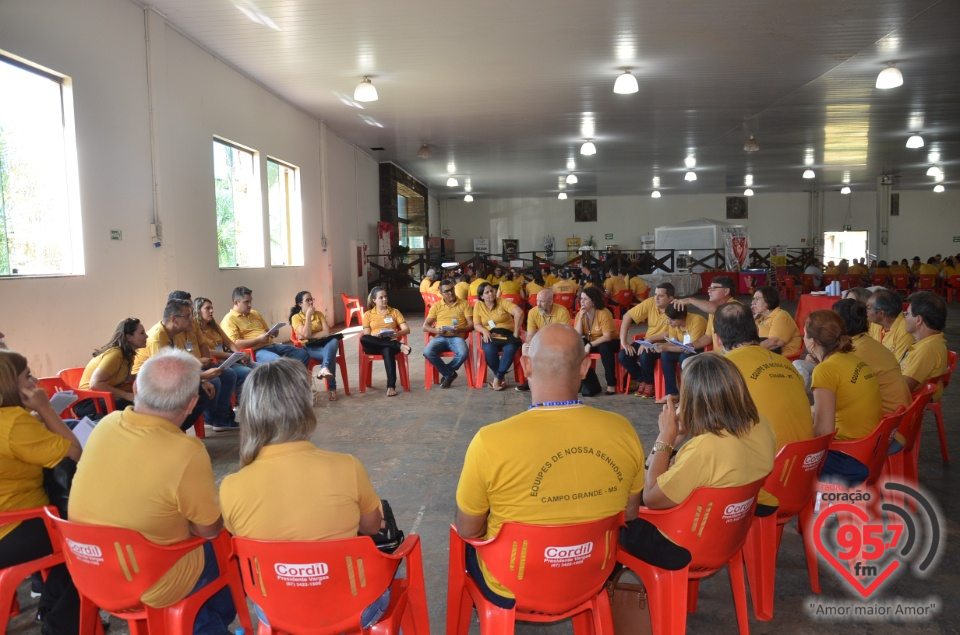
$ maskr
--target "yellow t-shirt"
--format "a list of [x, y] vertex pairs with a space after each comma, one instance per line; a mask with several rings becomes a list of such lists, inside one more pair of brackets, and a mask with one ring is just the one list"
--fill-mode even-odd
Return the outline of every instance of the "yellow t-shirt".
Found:
[[[468, 301], [462, 300], [458, 300], [451, 305], [447, 305], [445, 301], [442, 300], [432, 306], [428, 314], [428, 318], [432, 318], [436, 320], [435, 327], [439, 328], [457, 326], [466, 326], [468, 323], [468, 317], [472, 317], [473, 310]], [[467, 336], [467, 331], [456, 334], [465, 339]]]
[[476, 296], [478, 295], [478, 290], [480, 285], [488, 280], [479, 277], [470, 283], [469, 288], [469, 295]]
[[658, 309], [654, 298], [647, 298], [634, 307], [630, 309], [627, 313], [631, 318], [634, 323], [647, 323], [646, 337], [668, 332], [669, 326], [665, 313]]
[[366, 329], [370, 327], [372, 335], [378, 335], [382, 329], [392, 329], [399, 332], [399, 326], [405, 323], [404, 317], [398, 310], [388, 306], [385, 313], [383, 315], [375, 308], [364, 313], [362, 323], [362, 328]]
[[[311, 325], [312, 333], [311, 337], [306, 339], [317, 339], [322, 337], [318, 334], [322, 332], [325, 323], [329, 324], [326, 320], [324, 314], [320, 311], [315, 311], [311, 318]], [[302, 311], [291, 317], [290, 324], [291, 328], [297, 335], [297, 337], [303, 341], [299, 336], [299, 329], [306, 323], [306, 315]]]
[[493, 309], [488, 309], [484, 301], [478, 301], [473, 308], [473, 319], [475, 326], [478, 324], [489, 330], [495, 328], [501, 328], [514, 331], [514, 318], [511, 312], [516, 305], [508, 299], [496, 299]]
[[905, 319], [901, 312], [895, 320], [888, 331], [881, 329], [879, 341], [886, 348], [891, 351], [900, 364], [909, 348], [913, 345], [915, 341], [912, 335], [906, 331]]
[[939, 276], [940, 270], [938, 266], [934, 264], [929, 264], [925, 263], [920, 265], [918, 272], [919, 275], [930, 275]]
[[[943, 333], [939, 333], [915, 342], [908, 350], [906, 355], [899, 365], [904, 377], [909, 377], [922, 384], [930, 378], [939, 376], [945, 373], [948, 365], [946, 343]], [[932, 397], [934, 401], [939, 400], [944, 388], [941, 384]]]
[[[189, 524], [208, 525], [216, 523], [220, 517], [216, 485], [209, 455], [199, 439], [186, 435], [174, 424], [164, 418], [137, 413], [131, 408], [111, 413], [101, 420], [89, 437], [72, 486], [69, 504], [69, 518], [76, 522], [126, 528], [137, 531], [156, 544], [169, 545], [191, 537]], [[179, 601], [192, 590], [203, 568], [203, 549], [198, 547], [178, 561], [141, 599], [148, 606], [161, 608]]]
[[878, 378], [882, 403], [881, 411], [883, 415], [892, 413], [901, 405], [908, 407], [912, 401], [912, 397], [903, 376], [899, 365], [891, 352], [885, 348], [878, 342], [864, 332], [853, 337], [853, 354], [868, 364]]
[[629, 288], [637, 298], [648, 290], [648, 286], [644, 280], [639, 276], [632, 276], [629, 281]]
[[[379, 507], [380, 501], [362, 464], [352, 455], [325, 451], [317, 448], [306, 440], [265, 446], [259, 452], [255, 460], [235, 473], [225, 477], [220, 487], [220, 497], [225, 526], [233, 534], [251, 539], [281, 541], [329, 540], [357, 537], [361, 515], [372, 513]], [[310, 487], [278, 487], [278, 484], [308, 483]]]
[[673, 338], [687, 345], [691, 344], [704, 335], [706, 328], [706, 319], [696, 314], [688, 313], [684, 326], [672, 327], [668, 327], [668, 337]]
[[786, 311], [779, 307], [772, 310], [768, 316], [759, 318], [756, 322], [759, 336], [763, 338], [767, 337], [779, 339], [785, 342], [781, 349], [782, 355], [786, 357], [799, 353], [803, 345], [801, 334], [792, 316]]
[[618, 341], [618, 332], [611, 312], [607, 309], [602, 309], [595, 312], [594, 318], [590, 320], [588, 314], [582, 310], [577, 314], [576, 323], [580, 324], [583, 335], [589, 338], [591, 342], [601, 337], [607, 333], [612, 333], [615, 340]]
[[419, 288], [421, 293], [432, 293], [433, 291], [431, 290], [434, 282], [431, 278], [426, 277], [421, 280]]
[[159, 322], [147, 331], [147, 341], [145, 347], [137, 350], [132, 370], [132, 374], [136, 375], [145, 361], [161, 350], [166, 347], [173, 347], [174, 345], [163, 327], [162, 323]]
[[[720, 351], [719, 343], [714, 330], [714, 313], [709, 313], [707, 320], [707, 328], [705, 334], [710, 336], [712, 340], [713, 351]], [[725, 303], [738, 302], [735, 298], [731, 297]]]
[[[26, 409], [18, 406], [0, 407], [0, 513], [33, 508], [50, 504], [43, 483], [43, 468], [53, 468], [66, 456], [71, 446], [70, 440], [50, 431]], [[15, 529], [20, 523], [13, 523], [0, 526], [0, 540]]]
[[[231, 309], [221, 321], [220, 327], [228, 337], [235, 342], [255, 338], [267, 332], [270, 327], [259, 312], [251, 309], [246, 316]], [[270, 337], [266, 343], [257, 344], [251, 348], [255, 350], [271, 344], [274, 338]]]
[[[633, 426], [622, 415], [581, 405], [558, 407], [539, 407], [482, 428], [476, 433], [467, 450], [456, 494], [457, 505], [465, 514], [488, 517], [484, 539], [495, 536], [504, 522], [511, 521], [535, 524], [567, 524], [609, 517], [625, 509], [628, 496], [642, 491], [644, 480], [644, 452]], [[514, 596], [489, 574], [481, 561], [486, 581], [496, 593], [509, 597]]]
[[460, 300], [467, 301], [469, 293], [470, 283], [464, 282], [458, 282], [454, 288], [456, 297]]
[[229, 352], [220, 333], [219, 327], [211, 326], [207, 326], [201, 325], [199, 333], [201, 342], [207, 346], [208, 350], [223, 350]]
[[491, 273], [487, 276], [488, 277], [484, 280], [495, 286], [497, 286], [501, 283], [502, 277], [498, 277]]
[[909, 270], [906, 266], [898, 264], [894, 264], [889, 267], [889, 275], [904, 275], [909, 274]]
[[502, 280], [499, 286], [499, 291], [501, 295], [520, 295], [521, 292], [522, 282], [515, 279], [511, 280]]
[[544, 279], [546, 287], [551, 287], [562, 279], [552, 274], [550, 274], [546, 276], [545, 275]]
[[698, 487], [735, 487], [745, 485], [766, 477], [772, 469], [776, 450], [776, 436], [769, 422], [763, 416], [744, 437], [739, 438], [729, 434], [717, 435], [710, 433], [701, 434], [690, 439], [680, 448], [671, 467], [657, 478], [658, 487], [666, 497], [678, 504], [682, 502]]
[[527, 332], [531, 335], [548, 324], [555, 323], [570, 324], [570, 315], [568, 310], [563, 306], [555, 302], [552, 306], [550, 313], [544, 314], [539, 307], [532, 308], [528, 314], [527, 319]]
[[811, 388], [824, 388], [836, 394], [836, 412], [835, 419], [837, 440], [860, 439], [870, 434], [877, 426], [881, 417], [882, 403], [878, 378], [868, 364], [852, 353], [836, 352], [815, 367], [812, 376]]
[[[533, 281], [531, 281], [526, 284], [525, 288], [527, 296], [531, 298], [535, 298], [539, 292], [546, 287], [541, 286]], [[547, 285], [548, 288], [551, 285]]]
[[612, 276], [604, 281], [604, 289], [611, 294], [614, 294], [627, 288], [626, 284], [621, 276]]
[[579, 288], [576, 282], [568, 279], [566, 280], [562, 279], [552, 285], [551, 289], [555, 294], [562, 293], [576, 293]]
[[91, 359], [86, 366], [82, 375], [79, 388], [83, 390], [90, 390], [90, 382], [95, 371], [99, 369], [107, 373], [107, 383], [114, 387], [122, 387], [126, 390], [130, 390], [134, 378], [131, 369], [131, 363], [125, 359], [119, 347], [112, 347]]

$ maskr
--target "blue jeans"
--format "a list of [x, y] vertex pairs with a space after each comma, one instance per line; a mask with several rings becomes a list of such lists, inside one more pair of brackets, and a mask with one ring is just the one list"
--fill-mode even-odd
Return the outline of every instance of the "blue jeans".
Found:
[[863, 483], [869, 475], [869, 469], [862, 463], [850, 456], [834, 450], [829, 450], [825, 459], [819, 478], [819, 482], [840, 483], [848, 487], [856, 487]]
[[[236, 617], [237, 613], [229, 588], [224, 587], [205, 602], [198, 612], [194, 624], [193, 635], [227, 635], [231, 633], [229, 626]], [[219, 572], [212, 543], [208, 542], [203, 545], [204, 555], [204, 567], [198, 580], [190, 594], [194, 593], [219, 577]]]
[[[439, 372], [445, 378], [451, 376], [457, 369], [461, 367], [468, 356], [468, 347], [466, 342], [463, 338], [454, 336], [439, 336], [431, 339], [423, 351], [423, 355]], [[453, 352], [455, 356], [448, 366], [439, 355], [444, 352]]]
[[661, 354], [662, 369], [664, 378], [665, 395], [669, 395], [678, 396], [677, 368], [677, 364], [682, 364], [685, 360], [694, 355], [694, 353], [666, 352]]
[[512, 366], [516, 353], [521, 346], [517, 343], [505, 342], [501, 340], [492, 339], [489, 343], [481, 343], [487, 365], [497, 379], [503, 380], [506, 374]]
[[336, 361], [339, 349], [340, 340], [335, 339], [331, 339], [324, 347], [305, 347], [301, 350], [305, 350], [310, 358], [321, 362], [321, 366], [335, 375], [327, 377], [328, 385], [328, 390], [336, 390], [337, 386], [336, 381]]
[[221, 371], [219, 376], [208, 381], [213, 384], [216, 390], [214, 398], [205, 402], [204, 411], [204, 418], [207, 423], [216, 424], [233, 421], [232, 406], [231, 402], [237, 385], [237, 375], [232, 367]]
[[256, 367], [257, 363], [251, 363], [249, 366], [237, 363], [229, 368], [236, 374], [237, 379], [236, 384], [236, 394], [239, 399], [243, 384], [250, 372]]
[[[656, 361], [660, 358], [660, 354], [655, 352], [639, 352], [635, 355], [629, 356], [624, 350], [620, 350], [618, 357], [621, 364], [628, 373], [632, 380], [642, 383], [653, 384]], [[636, 352], [642, 349], [639, 344], [631, 344]]]
[[281, 357], [285, 357], [292, 358], [302, 363], [305, 368], [308, 367], [310, 358], [307, 352], [303, 349], [281, 344], [272, 344], [255, 350], [257, 361], [261, 363], [273, 361]]
[[[375, 601], [364, 609], [361, 614], [361, 624], [364, 631], [377, 623], [386, 611], [389, 605], [391, 594], [389, 586], [386, 591]], [[253, 603], [256, 615], [259, 621], [268, 626], [271, 624], [266, 615], [262, 609], [258, 604]]]

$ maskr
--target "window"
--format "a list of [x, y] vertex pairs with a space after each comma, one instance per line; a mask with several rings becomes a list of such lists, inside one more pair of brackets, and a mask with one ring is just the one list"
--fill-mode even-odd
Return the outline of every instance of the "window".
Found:
[[267, 163], [267, 175], [270, 239], [270, 257], [272, 266], [300, 266], [304, 265], [302, 229], [302, 218], [299, 182], [299, 169], [268, 158]]
[[264, 267], [262, 206], [260, 194], [258, 160], [255, 152], [219, 139], [214, 139], [213, 144], [218, 256], [220, 268], [249, 267]]
[[405, 185], [397, 183], [397, 219], [399, 239], [399, 243], [412, 249], [423, 249], [426, 232], [426, 210], [424, 197]]
[[79, 275], [84, 273], [76, 146], [70, 80], [33, 66], [26, 62], [0, 52], [0, 110], [0, 276], [25, 275]]

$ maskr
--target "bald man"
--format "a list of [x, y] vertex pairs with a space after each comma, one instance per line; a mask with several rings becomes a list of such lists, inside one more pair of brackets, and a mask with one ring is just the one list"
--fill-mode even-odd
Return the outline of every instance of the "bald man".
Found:
[[[462, 537], [495, 537], [504, 521], [546, 525], [576, 523], [605, 518], [625, 510], [627, 521], [636, 517], [644, 480], [644, 453], [636, 433], [629, 421], [618, 414], [585, 406], [576, 396], [590, 364], [579, 336], [569, 324], [553, 324], [540, 328], [530, 341], [528, 354], [520, 360], [528, 379], [533, 404], [523, 413], [480, 429], [468, 446], [457, 491], [457, 529]], [[489, 575], [473, 549], [468, 547], [467, 569], [486, 598], [498, 606], [510, 609], [515, 603], [512, 593]]]

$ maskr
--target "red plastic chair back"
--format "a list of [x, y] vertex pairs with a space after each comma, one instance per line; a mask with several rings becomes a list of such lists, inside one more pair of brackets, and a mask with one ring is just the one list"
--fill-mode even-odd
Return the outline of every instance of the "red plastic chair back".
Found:
[[814, 290], [818, 288], [816, 284], [816, 277], [812, 274], [801, 274], [801, 279], [802, 293], [809, 293]]
[[960, 294], [960, 275], [949, 276], [946, 282], [945, 287], [948, 302], [952, 302], [954, 294]]
[[345, 327], [349, 327], [350, 324], [354, 316], [357, 316], [358, 326], [362, 325], [362, 318], [364, 310], [359, 298], [350, 297], [343, 293], [339, 293], [344, 306], [345, 314]]
[[[359, 338], [357, 338], [359, 355], [359, 372], [360, 392], [365, 393], [367, 388], [372, 386], [372, 362], [378, 360], [383, 360], [383, 355], [369, 354], [365, 352]], [[395, 359], [401, 385], [407, 393], [410, 391], [409, 370], [409, 355], [397, 354]], [[407, 343], [407, 335], [400, 336], [400, 341], [405, 344]]]
[[930, 274], [923, 274], [918, 276], [918, 290], [934, 291], [936, 284], [937, 276]]
[[905, 440], [903, 452], [908, 453], [913, 451], [919, 440], [924, 411], [932, 396], [938, 388], [937, 383], [928, 381], [912, 394], [913, 400], [911, 404], [907, 409], [897, 430]]
[[787, 276], [785, 279], [784, 289], [783, 292], [786, 299], [790, 301], [794, 301], [797, 299], [798, 291], [795, 278], [792, 276]]
[[882, 417], [878, 425], [872, 433], [860, 439], [852, 440], [833, 441], [828, 448], [848, 455], [865, 465], [869, 471], [869, 475], [863, 484], [864, 488], [876, 482], [880, 475], [893, 436], [905, 416], [906, 408], [900, 406], [895, 412]]
[[468, 295], [467, 299], [471, 306], [475, 306], [479, 299], [479, 296], [475, 295]]
[[[60, 371], [58, 375], [80, 399], [94, 399], [98, 413], [105, 414], [115, 411], [116, 407], [113, 394], [107, 391], [85, 390], [79, 388], [85, 367], [78, 367], [76, 368], [67, 368]], [[95, 400], [102, 399], [107, 409], [104, 413], [100, 403]]]
[[[54, 528], [43, 507], [0, 513], [0, 526], [37, 518], [44, 520], [53, 550], [51, 554], [37, 559], [0, 569], [0, 633], [6, 633], [10, 616], [19, 614], [19, 606], [16, 600], [16, 591], [25, 578], [38, 571], [46, 578], [49, 569], [64, 562], [64, 557]], [[58, 514], [54, 508], [50, 506], [51, 514]]]
[[[68, 391], [72, 389], [59, 377], [41, 377], [36, 380], [37, 386], [45, 391], [48, 398], [52, 398], [55, 393], [64, 391]], [[70, 418], [74, 416], [72, 408], [68, 407], [58, 413], [61, 417], [65, 413], [69, 413]]]
[[499, 297], [502, 299], [505, 299], [510, 301], [516, 305], [523, 308], [523, 300], [519, 294], [503, 294]]
[[778, 518], [787, 519], [796, 515], [814, 498], [815, 487], [828, 447], [833, 440], [835, 433], [830, 433], [816, 438], [787, 444], [777, 454], [773, 469], [765, 481], [762, 489], [778, 498], [779, 504], [776, 514]]
[[871, 279], [873, 286], [887, 286], [887, 276], [880, 274], [874, 274]]
[[[336, 359], [336, 363], [339, 368], [345, 395], [350, 396], [350, 391], [346, 360], [343, 340], [341, 339], [338, 344], [338, 354]], [[299, 340], [295, 328], [290, 328], [291, 342], [296, 348], [303, 348], [303, 343]], [[308, 371], [312, 371], [316, 366], [321, 365], [320, 361], [310, 358], [308, 365]], [[251, 355], [251, 360], [255, 361], [255, 357], [252, 350], [245, 349], [241, 352], [246, 352]], [[324, 380], [329, 391], [329, 379]]]
[[[361, 612], [384, 593], [387, 588], [391, 588], [391, 598], [387, 613], [375, 627], [374, 631], [398, 633], [402, 621], [404, 634], [429, 633], [429, 626], [419, 536], [414, 534], [407, 537], [398, 550], [392, 554], [381, 553], [367, 536], [339, 540], [317, 541], [265, 541], [234, 537], [232, 541], [247, 596], [262, 608], [271, 623], [267, 633], [286, 632], [307, 635], [361, 633]], [[407, 577], [395, 580], [394, 576], [403, 558], [407, 564]]]
[[556, 293], [554, 296], [554, 302], [566, 307], [572, 316], [576, 297], [576, 293]]
[[[941, 401], [939, 398], [938, 400], [928, 402], [926, 409], [934, 413], [936, 421], [943, 462], [949, 464], [949, 457]], [[944, 389], [949, 385], [950, 379], [957, 366], [957, 353], [952, 351], [947, 351], [947, 372], [940, 376], [928, 379], [929, 382], [941, 385]]]
[[428, 315], [431, 307], [435, 304], [441, 301], [441, 297], [437, 294], [426, 292], [420, 292], [424, 303], [424, 317], [425, 319]]
[[909, 292], [910, 278], [908, 274], [893, 274], [892, 278], [895, 290], [902, 292]]

